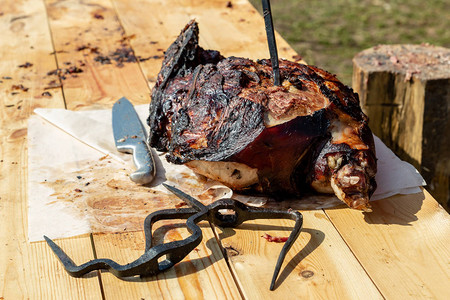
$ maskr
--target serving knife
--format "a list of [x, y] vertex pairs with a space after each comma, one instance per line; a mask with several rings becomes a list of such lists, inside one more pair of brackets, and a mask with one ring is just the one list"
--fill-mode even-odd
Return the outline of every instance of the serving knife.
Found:
[[112, 123], [115, 142], [116, 147], [119, 152], [132, 153], [136, 171], [131, 174], [130, 175], [131, 180], [139, 184], [145, 184], [149, 183], [154, 179], [156, 170], [154, 161], [151, 150], [147, 142], [147, 136], [146, 131], [130, 101], [123, 97], [115, 103], [112, 109]]

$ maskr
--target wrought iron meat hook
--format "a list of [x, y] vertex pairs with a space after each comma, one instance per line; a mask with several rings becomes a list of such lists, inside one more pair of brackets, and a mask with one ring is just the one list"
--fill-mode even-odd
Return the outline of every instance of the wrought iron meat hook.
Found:
[[[188, 203], [192, 208], [172, 209], [167, 209], [154, 212], [147, 216], [144, 222], [144, 228], [146, 244], [144, 254], [133, 262], [123, 265], [117, 263], [110, 259], [95, 259], [78, 266], [72, 260], [61, 248], [48, 237], [44, 236], [45, 240], [71, 276], [80, 277], [89, 272], [102, 269], [108, 270], [117, 277], [126, 277], [138, 275], [143, 276], [155, 275], [173, 266], [185, 257], [201, 243], [203, 233], [197, 223], [204, 220], [208, 220], [212, 224], [222, 227], [235, 227], [248, 220], [263, 219], [291, 219], [295, 221], [294, 227], [283, 247], [277, 261], [271, 283], [270, 290], [274, 289], [275, 283], [286, 255], [300, 233], [303, 222], [302, 214], [293, 210], [280, 210], [250, 207], [238, 201], [231, 199], [220, 199], [206, 206], [194, 198], [174, 187], [164, 184], [164, 186], [181, 199]], [[155, 222], [169, 219], [187, 219], [186, 223], [190, 236], [182, 240], [153, 245], [152, 227]], [[224, 214], [220, 212], [224, 209], [232, 210], [232, 214]], [[166, 256], [165, 260], [158, 262], [159, 258]]]

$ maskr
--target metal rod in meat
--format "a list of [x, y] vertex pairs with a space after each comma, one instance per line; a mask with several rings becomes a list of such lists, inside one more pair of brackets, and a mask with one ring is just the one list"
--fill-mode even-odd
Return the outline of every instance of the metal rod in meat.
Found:
[[270, 56], [273, 71], [274, 79], [274, 86], [280, 86], [280, 75], [277, 49], [275, 37], [271, 11], [270, 0], [262, 0], [263, 12], [267, 37]]

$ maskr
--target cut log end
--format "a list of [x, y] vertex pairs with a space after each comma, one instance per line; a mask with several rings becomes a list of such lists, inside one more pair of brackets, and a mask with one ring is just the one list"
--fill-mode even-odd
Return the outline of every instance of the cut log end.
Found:
[[411, 163], [416, 167], [428, 183], [427, 189], [448, 211], [450, 202], [450, 191], [449, 168], [445, 167], [450, 159], [450, 151], [448, 135], [450, 131], [449, 119], [450, 113], [450, 49], [423, 44], [421, 45], [383, 45], [374, 47], [361, 52], [354, 57], [353, 88], [359, 95], [363, 111], [369, 116], [371, 130], [390, 148], [402, 159]]
[[422, 80], [433, 80], [450, 78], [450, 49], [424, 44], [421, 45], [380, 45], [363, 51], [356, 55], [353, 60], [355, 67], [365, 70], [367, 72], [388, 72], [405, 75], [405, 80], [410, 80], [413, 76]]

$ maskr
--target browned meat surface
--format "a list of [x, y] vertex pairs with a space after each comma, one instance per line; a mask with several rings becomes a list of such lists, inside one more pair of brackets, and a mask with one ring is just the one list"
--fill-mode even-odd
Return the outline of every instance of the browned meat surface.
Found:
[[375, 189], [376, 158], [372, 134], [367, 124], [367, 118], [360, 109], [358, 97], [352, 90], [338, 81], [335, 76], [318, 68], [284, 60], [280, 61], [281, 86], [273, 86], [271, 60], [254, 61], [244, 58], [232, 57], [224, 58], [218, 51], [205, 50], [198, 46], [198, 24], [191, 21], [167, 51], [153, 91], [148, 122], [150, 129], [149, 139], [150, 145], [158, 150], [168, 152], [166, 159], [175, 164], [185, 164], [204, 176], [220, 181], [236, 190], [268, 194], [278, 197], [286, 195], [302, 195], [310, 189], [323, 193], [333, 193], [350, 207], [369, 211], [370, 207], [368, 201]]

